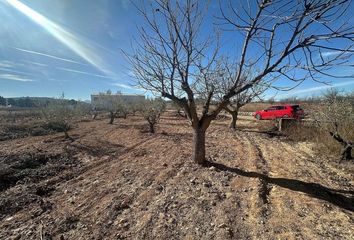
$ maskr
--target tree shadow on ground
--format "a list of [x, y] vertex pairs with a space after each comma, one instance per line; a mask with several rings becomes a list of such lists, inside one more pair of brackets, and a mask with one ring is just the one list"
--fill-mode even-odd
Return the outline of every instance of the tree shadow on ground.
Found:
[[[280, 178], [273, 178], [261, 173], [242, 170], [238, 168], [233, 168], [219, 163], [211, 162], [207, 162], [206, 166], [212, 166], [219, 170], [234, 173], [240, 176], [248, 177], [253, 178], [257, 178], [269, 184], [273, 184], [294, 191], [305, 193], [312, 197], [326, 201], [335, 205], [341, 208], [354, 212], [354, 191], [346, 190], [342, 190], [332, 189], [321, 185], [317, 183], [311, 183], [298, 180], [294, 179]], [[349, 197], [345, 195], [350, 195]]]

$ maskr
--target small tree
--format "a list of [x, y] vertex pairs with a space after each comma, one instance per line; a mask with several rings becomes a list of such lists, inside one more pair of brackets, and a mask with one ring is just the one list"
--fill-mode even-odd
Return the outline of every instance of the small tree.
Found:
[[142, 114], [145, 120], [148, 122], [149, 126], [149, 132], [151, 133], [155, 133], [155, 125], [159, 122], [161, 114], [165, 111], [166, 105], [164, 101], [162, 99], [158, 98], [159, 99], [149, 99], [145, 100], [142, 112]]
[[354, 147], [354, 141], [353, 136], [349, 134], [353, 132], [354, 120], [354, 105], [349, 96], [341, 96], [337, 90], [333, 89], [325, 93], [324, 98], [319, 110], [316, 114], [315, 117], [319, 126], [330, 134], [333, 138], [335, 140], [342, 145], [341, 160], [353, 160], [352, 151]]
[[70, 138], [68, 131], [72, 128], [74, 120], [83, 115], [86, 114], [87, 106], [86, 108], [85, 103], [77, 102], [74, 103], [69, 101], [64, 98], [64, 93], [59, 98], [51, 101], [49, 103], [42, 107], [42, 113], [47, 122], [48, 126], [52, 129], [57, 131], [64, 132], [66, 139]]
[[252, 88], [236, 95], [230, 100], [229, 104], [225, 106], [225, 111], [226, 111], [231, 114], [232, 118], [231, 122], [229, 127], [234, 130], [236, 129], [236, 124], [238, 117], [239, 109], [256, 98], [260, 96], [260, 95], [265, 90], [261, 89], [260, 90]]
[[137, 112], [141, 112], [143, 110], [144, 102], [146, 101], [140, 100], [135, 100], [131, 102], [128, 105], [129, 111], [135, 116]]
[[[238, 114], [241, 107], [242, 107], [253, 100], [257, 98], [259, 99], [260, 95], [268, 88], [266, 84], [260, 83], [259, 84], [247, 89], [244, 91], [237, 94], [230, 98], [229, 102], [224, 106], [224, 110], [231, 114], [232, 118], [230, 124], [230, 128], [234, 130], [236, 129], [236, 123], [238, 118]], [[217, 80], [213, 83], [213, 87], [214, 86], [218, 85], [219, 93], [216, 93], [217, 99], [222, 100], [223, 97], [228, 91], [232, 86], [237, 76], [237, 67], [233, 64], [229, 64], [227, 59], [221, 59], [221, 63], [218, 63], [217, 72], [218, 72], [217, 76], [211, 77]], [[247, 82], [247, 78], [252, 78], [252, 75], [256, 74], [256, 71], [250, 72], [245, 72], [240, 79], [241, 82]]]
[[97, 110], [101, 110], [108, 111], [109, 113], [109, 120], [110, 118], [109, 124], [113, 124], [113, 123], [119, 112], [126, 108], [126, 103], [117, 95], [112, 95], [112, 94], [110, 90], [109, 90], [105, 93], [100, 93], [98, 99], [95, 103], [93, 107]]
[[121, 100], [121, 103], [118, 110], [117, 114], [121, 117], [125, 119], [126, 119], [128, 114], [131, 112], [131, 108], [129, 103], [123, 100]]
[[175, 102], [172, 101], [172, 106], [176, 111], [177, 115], [184, 118], [187, 118], [187, 116], [184, 111], [182, 107]]
[[98, 114], [98, 109], [97, 111], [96, 107], [92, 107], [90, 112], [91, 114], [92, 121], [93, 120], [95, 120], [97, 118]]

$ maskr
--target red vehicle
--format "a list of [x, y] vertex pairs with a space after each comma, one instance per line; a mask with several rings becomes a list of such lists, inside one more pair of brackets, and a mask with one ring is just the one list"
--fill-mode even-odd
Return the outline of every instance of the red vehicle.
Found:
[[272, 106], [264, 110], [258, 111], [254, 113], [254, 117], [259, 120], [264, 119], [268, 119], [287, 118], [293, 118], [297, 119], [305, 117], [304, 116], [304, 112], [300, 107], [299, 105], [278, 105], [276, 106]]

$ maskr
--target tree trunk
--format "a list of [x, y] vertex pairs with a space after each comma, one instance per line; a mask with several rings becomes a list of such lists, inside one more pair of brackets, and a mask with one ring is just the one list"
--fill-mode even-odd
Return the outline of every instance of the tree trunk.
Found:
[[341, 155], [341, 160], [352, 160], [353, 158], [351, 152], [352, 152], [353, 144], [354, 143], [345, 140], [337, 133], [339, 132], [330, 132], [330, 135], [343, 146], [343, 149]]
[[187, 118], [186, 114], [182, 111], [179, 109], [178, 108], [177, 113], [178, 115], [184, 118]]
[[110, 120], [109, 124], [113, 124], [115, 116], [113, 115], [115, 115], [114, 112], [110, 112]]
[[194, 162], [200, 164], [204, 164], [206, 160], [205, 141], [206, 132], [206, 128], [204, 128], [199, 126], [194, 129], [193, 140], [193, 158]]
[[238, 110], [236, 111], [232, 111], [231, 113], [232, 119], [230, 124], [230, 128], [234, 130], [236, 130], [236, 124], [238, 117]]
[[341, 160], [351, 160], [353, 159], [352, 154], [352, 146], [348, 144], [346, 144], [348, 145], [344, 147], [341, 154], [342, 155]]
[[65, 129], [64, 133], [65, 135], [65, 139], [69, 139], [70, 137], [67, 131]]
[[150, 123], [149, 124], [149, 132], [151, 133], [155, 133], [155, 131], [154, 124]]

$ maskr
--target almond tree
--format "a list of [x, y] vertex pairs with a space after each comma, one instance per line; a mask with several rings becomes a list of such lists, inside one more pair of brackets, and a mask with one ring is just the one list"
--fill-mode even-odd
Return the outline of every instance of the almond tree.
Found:
[[72, 102], [66, 99], [65, 98], [63, 93], [58, 99], [51, 100], [49, 103], [44, 106], [41, 106], [42, 113], [47, 122], [48, 126], [54, 130], [64, 132], [66, 140], [70, 138], [68, 131], [72, 128], [74, 122], [77, 118], [81, 117], [89, 112], [88, 104], [80, 102]]
[[99, 99], [95, 102], [94, 106], [96, 110], [104, 110], [109, 112], [109, 117], [110, 119], [109, 124], [113, 124], [114, 121], [120, 111], [126, 112], [125, 107], [126, 109], [126, 103], [119, 96], [113, 95], [112, 96], [111, 91], [107, 91], [106, 93], [100, 93], [99, 95]]
[[[244, 91], [237, 94], [230, 98], [229, 102], [225, 105], [224, 110], [228, 112], [232, 117], [229, 127], [234, 130], [236, 129], [236, 124], [240, 108], [249, 103], [257, 98], [259, 99], [262, 93], [270, 87], [265, 84], [260, 82], [260, 83]], [[220, 93], [215, 93], [217, 99], [220, 101], [222, 100], [224, 95], [232, 86], [237, 75], [237, 65], [233, 64], [230, 64], [228, 59], [222, 58], [220, 63], [218, 63], [218, 76], [213, 78], [217, 80], [213, 84], [214, 86], [217, 85]], [[254, 71], [252, 72], [250, 71], [246, 73], [240, 78], [240, 82], [248, 82], [246, 81], [258, 72]]]
[[187, 118], [186, 114], [184, 113], [183, 108], [182, 108], [177, 104], [174, 102], [172, 102], [172, 105], [171, 105], [174, 110], [176, 110], [177, 115], [183, 118]]
[[161, 99], [157, 98], [158, 99], [149, 99], [145, 100], [142, 107], [142, 111], [141, 111], [144, 118], [148, 123], [149, 125], [149, 132], [151, 133], [155, 133], [155, 125], [159, 122], [161, 114], [165, 111], [166, 106], [165, 102]]
[[[234, 1], [230, 0], [228, 5], [224, 1], [220, 1], [220, 16], [217, 23], [224, 29], [233, 30], [235, 34], [235, 43], [242, 37], [244, 42], [231, 54], [237, 64], [237, 74], [229, 88], [220, 99], [214, 95], [220, 91], [214, 83], [218, 78], [217, 62], [219, 45], [217, 39], [218, 35], [209, 30], [209, 36], [201, 30], [207, 28], [212, 29], [203, 18], [209, 13], [207, 1], [189, 0], [184, 1], [170, 0], [155, 0], [148, 2], [147, 7], [143, 3], [137, 7], [145, 21], [140, 30], [140, 38], [132, 54], [126, 54], [131, 64], [134, 74], [142, 88], [160, 93], [162, 97], [170, 99], [183, 108], [193, 129], [193, 160], [197, 163], [201, 164], [205, 163], [205, 141], [206, 131], [210, 124], [227, 105], [234, 96], [262, 83], [266, 83], [276, 88], [275, 81], [287, 79], [297, 85], [309, 78], [319, 82], [319, 75], [332, 75], [329, 71], [333, 66], [347, 64], [354, 50], [352, 49], [354, 37], [353, 26], [342, 19], [349, 19], [346, 13], [350, 0], [336, 0], [326, 1], [310, 0], [298, 1], [288, 0]], [[241, 77], [251, 69], [257, 69], [257, 74], [245, 80]], [[197, 109], [196, 99], [203, 99], [203, 110], [199, 113]], [[335, 52], [332, 54], [324, 53], [326, 51]]]
[[354, 147], [354, 141], [353, 136], [350, 136], [354, 122], [354, 104], [351, 100], [350, 96], [346, 96], [340, 95], [339, 91], [333, 89], [328, 91], [324, 95], [324, 99], [321, 104], [320, 109], [315, 115], [315, 119], [319, 126], [330, 134], [338, 143], [342, 145], [341, 160], [353, 160], [352, 151]]
[[229, 127], [234, 130], [236, 129], [236, 124], [238, 117], [239, 109], [248, 103], [257, 98], [262, 94], [264, 90], [259, 90], [252, 88], [250, 88], [245, 91], [235, 95], [225, 107], [224, 109], [232, 116], [232, 119]]
[[129, 103], [128, 104], [129, 111], [134, 115], [132, 116], [135, 116], [137, 112], [141, 112], [143, 108], [144, 105], [144, 101], [142, 100], [137, 100], [133, 101]]

